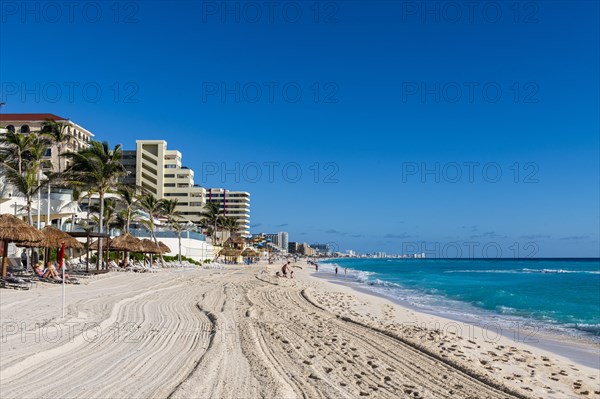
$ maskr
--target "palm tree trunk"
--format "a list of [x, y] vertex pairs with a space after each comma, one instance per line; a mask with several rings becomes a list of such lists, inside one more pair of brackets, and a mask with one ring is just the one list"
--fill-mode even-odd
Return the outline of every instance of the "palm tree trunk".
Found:
[[[99, 195], [100, 206], [99, 211], [99, 233], [103, 234], [103, 223], [104, 201], [104, 192], [100, 190]], [[98, 252], [99, 256], [97, 258], [97, 268], [98, 270], [102, 261], [102, 252], [103, 246], [102, 237], [98, 237]]]
[[[129, 210], [128, 209], [125, 227], [125, 232], [126, 234], [129, 233], [129, 228], [131, 215], [131, 211]], [[128, 263], [129, 257], [129, 251], [124, 251], [123, 256], [123, 267], [126, 267]]]
[[31, 213], [32, 202], [31, 197], [27, 197], [27, 209], [28, 221], [31, 226], [33, 226], [32, 211]]
[[[150, 221], [151, 233], [151, 237], [154, 241], [157, 247], [158, 247], [158, 242], [157, 237], [155, 233], [154, 225], [153, 220], [153, 216], [150, 212]], [[161, 266], [164, 266], [163, 255], [162, 257], [162, 252], [160, 252], [159, 255]], [[151, 262], [152, 265], [152, 260]], [[152, 259], [152, 255], [151, 258]]]
[[214, 240], [214, 244], [217, 245], [217, 218], [215, 217], [213, 232]]
[[[178, 261], [181, 266], [181, 251], [182, 253], [181, 247], [182, 249], [181, 240], [181, 230], [178, 230], [178, 242], [179, 246], [178, 257]], [[189, 241], [188, 244], [189, 246]]]
[[58, 172], [59, 174], [62, 173], [61, 166], [61, 156], [60, 156], [62, 151], [62, 147], [61, 145], [57, 145], [58, 159]]

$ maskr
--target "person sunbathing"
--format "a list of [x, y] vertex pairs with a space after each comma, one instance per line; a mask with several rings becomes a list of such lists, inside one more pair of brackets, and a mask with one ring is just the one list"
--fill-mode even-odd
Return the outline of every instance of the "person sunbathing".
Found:
[[45, 278], [52, 279], [57, 279], [58, 277], [58, 273], [55, 267], [51, 261], [48, 261], [46, 270], [43, 276], [41, 277]]
[[43, 277], [46, 271], [41, 269], [41, 265], [39, 263], [35, 266], [34, 270], [37, 276], [39, 277]]

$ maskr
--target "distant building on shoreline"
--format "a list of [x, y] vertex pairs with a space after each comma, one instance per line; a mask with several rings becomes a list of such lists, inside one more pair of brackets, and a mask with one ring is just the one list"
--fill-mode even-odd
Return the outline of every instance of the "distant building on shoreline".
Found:
[[288, 245], [288, 252], [291, 254], [298, 254], [308, 256], [315, 256], [317, 253], [314, 248], [312, 248], [309, 244], [305, 243], [291, 242]]
[[333, 251], [332, 250], [332, 245], [328, 244], [312, 243], [314, 244], [310, 244], [310, 247], [314, 249], [318, 255], [327, 256], [331, 255]]
[[265, 233], [253, 234], [253, 237], [257, 237], [260, 236], [265, 238], [274, 248], [283, 252], [288, 252], [289, 241], [288, 236], [289, 238], [288, 232], [280, 232], [276, 233]]

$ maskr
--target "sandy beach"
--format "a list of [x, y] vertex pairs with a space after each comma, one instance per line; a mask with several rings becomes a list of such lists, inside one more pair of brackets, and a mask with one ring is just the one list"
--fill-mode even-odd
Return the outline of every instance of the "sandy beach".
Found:
[[164, 269], [157, 273], [112, 273], [67, 286], [66, 318], [61, 320], [61, 286], [42, 284], [29, 291], [0, 290], [0, 308], [2, 331], [0, 353], [0, 391], [3, 398], [167, 398], [294, 398], [298, 397], [349, 398], [600, 398], [600, 371], [547, 351], [474, 327], [466, 332], [454, 321], [419, 312], [382, 298], [312, 276], [313, 268], [300, 262], [292, 279], [276, 278], [273, 273], [282, 265], [227, 266], [223, 269]]

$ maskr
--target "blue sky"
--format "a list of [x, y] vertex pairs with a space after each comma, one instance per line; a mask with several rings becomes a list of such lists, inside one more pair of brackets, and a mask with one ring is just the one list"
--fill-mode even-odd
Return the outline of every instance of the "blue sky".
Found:
[[227, 2], [176, 2], [144, 2], [80, 2], [71, 8], [61, 2], [3, 2], [0, 9], [0, 70], [2, 113], [49, 112], [67, 117], [94, 132], [98, 138], [133, 149], [136, 139], [166, 139], [170, 148], [182, 151], [185, 164], [196, 171], [196, 182], [205, 186], [251, 191], [253, 232], [289, 231], [291, 241], [329, 242], [341, 250], [404, 252], [426, 252], [431, 256], [599, 256], [599, 7], [596, 1], [479, 2], [470, 9], [464, 2], [423, 2], [382, 1], [296, 2]]

